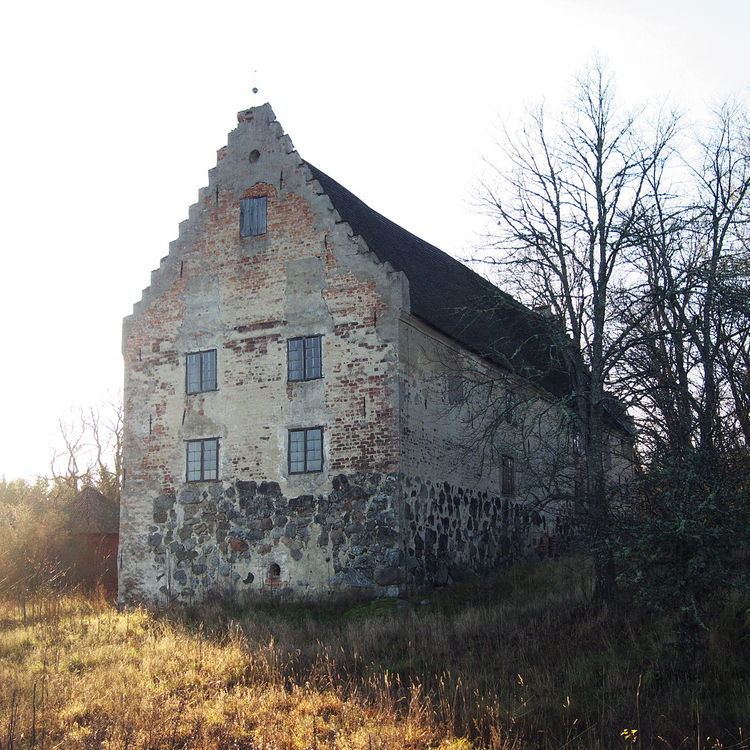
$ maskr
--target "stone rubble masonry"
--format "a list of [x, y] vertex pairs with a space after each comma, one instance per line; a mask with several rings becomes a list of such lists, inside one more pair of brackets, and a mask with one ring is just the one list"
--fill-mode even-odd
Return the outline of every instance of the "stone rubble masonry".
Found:
[[[441, 583], [488, 570], [519, 555], [528, 543], [530, 528], [545, 529], [546, 519], [525, 511], [521, 499], [499, 500], [497, 475], [488, 476], [470, 462], [459, 468], [447, 461], [458, 428], [435, 411], [415, 419], [409, 406], [435, 374], [424, 372], [418, 352], [431, 348], [434, 332], [411, 317], [406, 275], [381, 262], [341, 218], [281, 128], [268, 104], [242, 112], [186, 221], [123, 326], [124, 388], [124, 481], [121, 504], [119, 589], [121, 602], [191, 601], [216, 592], [240, 599], [251, 591], [266, 588], [309, 597], [347, 588], [392, 595], [411, 585]], [[290, 476], [287, 465], [288, 429], [323, 427], [324, 471]], [[323, 378], [307, 382], [287, 383], [286, 341], [302, 335], [322, 335]], [[186, 482], [185, 440], [219, 437], [219, 482]], [[216, 348], [218, 387], [215, 391], [186, 395], [185, 353]], [[267, 196], [268, 226], [263, 236], [241, 238], [238, 230], [241, 198]]]
[[[278, 482], [233, 481], [185, 484], [177, 495], [168, 491], [154, 498], [147, 542], [157, 573], [158, 594], [164, 599], [200, 600], [211, 592], [242, 600], [243, 593], [258, 587], [280, 589], [302, 596], [328, 588], [332, 590], [358, 588], [395, 594], [403, 577], [403, 559], [393, 503], [398, 482], [394, 475], [376, 474], [336, 475], [327, 494], [284, 497]], [[271, 565], [279, 565], [280, 576], [272, 575]]]

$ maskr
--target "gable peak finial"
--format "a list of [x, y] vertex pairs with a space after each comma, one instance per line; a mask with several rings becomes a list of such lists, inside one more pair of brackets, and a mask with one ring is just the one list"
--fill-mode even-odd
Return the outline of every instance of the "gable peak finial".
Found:
[[251, 122], [255, 115], [255, 111], [261, 107], [264, 103], [258, 81], [258, 71], [254, 69], [253, 73], [251, 91], [251, 99], [250, 106], [237, 113], [237, 119], [238, 123]]
[[260, 104], [259, 85], [259, 80], [258, 71], [257, 69], [253, 71], [252, 84], [251, 90], [252, 96], [251, 106], [254, 107], [258, 106]]

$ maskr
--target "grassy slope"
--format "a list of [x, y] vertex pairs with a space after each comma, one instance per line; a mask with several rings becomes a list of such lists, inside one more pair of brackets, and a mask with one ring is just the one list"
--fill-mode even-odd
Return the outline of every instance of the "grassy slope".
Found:
[[0, 750], [35, 746], [49, 748], [345, 748], [566, 748], [623, 747], [622, 729], [639, 729], [643, 747], [696, 747], [699, 733], [704, 747], [712, 747], [718, 733], [725, 747], [739, 739], [742, 721], [750, 729], [750, 630], [738, 603], [719, 618], [699, 681], [687, 679], [676, 665], [669, 622], [647, 623], [628, 611], [601, 612], [588, 605], [589, 578], [583, 565], [575, 562], [532, 565], [504, 572], [490, 581], [449, 589], [408, 605], [387, 600], [353, 606], [278, 605], [260, 600], [250, 611], [209, 604], [196, 611], [153, 615], [140, 610], [120, 615], [104, 602], [76, 597], [38, 599], [23, 613], [13, 602], [0, 606]]

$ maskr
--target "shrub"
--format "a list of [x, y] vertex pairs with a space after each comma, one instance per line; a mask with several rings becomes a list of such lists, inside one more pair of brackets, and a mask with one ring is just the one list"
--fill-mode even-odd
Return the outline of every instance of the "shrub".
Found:
[[[64, 583], [69, 566], [70, 538], [66, 528], [64, 515], [54, 507], [37, 491], [23, 493], [13, 492], [15, 502], [2, 502], [10, 493], [0, 496], [0, 587], [0, 595], [22, 595], [41, 588], [60, 587]], [[14, 489], [18, 490], [18, 483], [13, 483]], [[8, 488], [4, 482], [0, 490]]]
[[700, 640], [706, 631], [706, 618], [712, 609], [720, 609], [732, 593], [748, 586], [748, 569], [743, 555], [750, 537], [750, 485], [746, 458], [722, 459], [698, 453], [679, 459], [667, 458], [654, 465], [642, 484], [639, 511], [630, 514], [617, 525], [612, 544], [618, 572], [618, 581], [630, 595], [636, 605], [654, 614], [678, 613], [683, 636], [689, 640]]

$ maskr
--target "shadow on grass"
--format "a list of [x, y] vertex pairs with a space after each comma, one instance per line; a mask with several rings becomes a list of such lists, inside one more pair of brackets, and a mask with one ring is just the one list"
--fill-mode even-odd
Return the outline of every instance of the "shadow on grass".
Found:
[[649, 619], [623, 605], [608, 608], [595, 605], [591, 598], [591, 567], [587, 560], [572, 558], [553, 563], [523, 564], [492, 576], [402, 599], [357, 600], [348, 598], [299, 605], [261, 597], [240, 608], [218, 602], [201, 608], [172, 614], [188, 626], [221, 636], [230, 627], [240, 628], [250, 650], [272, 643], [282, 679], [289, 684], [311, 684], [376, 701], [385, 688], [398, 704], [417, 685], [430, 709], [452, 732], [488, 743], [501, 731], [514, 731], [527, 738], [537, 736], [542, 747], [569, 744], [573, 736], [607, 747], [624, 745], [623, 730], [639, 730], [629, 738], [679, 745], [688, 737], [720, 737], [726, 746], [737, 743], [750, 714], [750, 631], [747, 601], [734, 600], [716, 619], [705, 664], [697, 675], [675, 639], [675, 623], [669, 618]]

